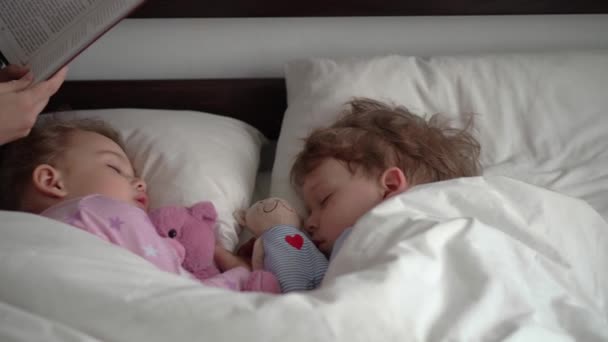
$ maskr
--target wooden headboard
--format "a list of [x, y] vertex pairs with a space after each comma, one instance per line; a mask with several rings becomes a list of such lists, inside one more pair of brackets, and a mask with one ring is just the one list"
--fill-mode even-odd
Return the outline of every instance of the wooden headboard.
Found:
[[65, 82], [59, 92], [52, 97], [45, 111], [76, 109], [131, 108], [180, 109], [201, 111], [229, 116], [246, 122], [257, 128], [269, 139], [276, 140], [279, 134], [283, 114], [286, 108], [286, 91], [283, 79], [275, 78], [273, 79], [213, 79], [179, 80], [91, 81], [75, 81]]
[[301, 3], [281, 0], [267, 0], [263, 1], [249, 0], [233, 0], [211, 1], [189, 0], [148, 0], [132, 17], [144, 18], [229, 17], [320, 17], [343, 16], [411, 16], [428, 15], [432, 16], [447, 15], [506, 15], [529, 14], [588, 14], [608, 13], [608, 2], [595, 0], [525, 0], [427, 0], [423, 1], [403, 0], [309, 0]]
[[[261, 79], [216, 79], [121, 81], [68, 81], [52, 99], [45, 110], [116, 108], [120, 107], [199, 110], [234, 117], [255, 126], [270, 139], [278, 139], [282, 117], [286, 107], [286, 92], [284, 80], [280, 78]], [[439, 0], [417, 1], [395, 0], [311, 0], [301, 3], [278, 0], [231, 0], [211, 1], [189, 0], [149, 0], [132, 14], [131, 18], [162, 18], [279, 17], [375, 16], [464, 15], [561, 14], [608, 14], [608, 1], [534, 0], [525, 1], [503, 0]]]

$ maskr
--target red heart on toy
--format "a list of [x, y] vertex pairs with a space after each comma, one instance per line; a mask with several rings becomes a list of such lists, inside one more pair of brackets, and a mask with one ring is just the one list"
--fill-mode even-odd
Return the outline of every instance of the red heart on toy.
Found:
[[285, 236], [285, 241], [289, 244], [295, 248], [299, 250], [302, 248], [304, 241], [303, 237], [301, 235], [297, 234], [293, 235], [291, 235]]

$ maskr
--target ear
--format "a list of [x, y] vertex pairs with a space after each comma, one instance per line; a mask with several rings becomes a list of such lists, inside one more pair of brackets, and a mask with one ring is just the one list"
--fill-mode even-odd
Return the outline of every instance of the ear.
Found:
[[240, 209], [235, 211], [234, 210], [233, 216], [237, 222], [240, 226], [245, 227], [246, 225], [246, 210], [244, 209]]
[[52, 166], [47, 164], [41, 164], [35, 168], [32, 174], [32, 179], [33, 185], [36, 191], [46, 196], [61, 199], [68, 195], [61, 172]]
[[396, 167], [390, 167], [382, 173], [380, 180], [382, 186], [384, 190], [383, 198], [385, 199], [402, 192], [408, 189], [409, 185], [405, 176], [403, 172], [400, 168]]
[[217, 213], [213, 204], [209, 201], [203, 201], [195, 204], [189, 208], [191, 215], [198, 219], [202, 221], [215, 221], [217, 217]]

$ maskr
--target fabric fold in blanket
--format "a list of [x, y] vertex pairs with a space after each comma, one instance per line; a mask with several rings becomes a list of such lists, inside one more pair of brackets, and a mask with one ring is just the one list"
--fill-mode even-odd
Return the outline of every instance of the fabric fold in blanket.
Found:
[[[194, 281], [161, 271], [140, 257], [64, 224], [28, 214], [0, 212], [0, 341], [60, 340], [163, 341], [210, 340], [285, 341], [468, 341], [491, 340], [530, 341], [608, 341], [608, 224], [588, 205], [582, 201], [503, 177], [475, 177], [419, 186], [378, 206], [360, 220], [331, 263], [321, 287], [313, 291], [280, 295], [241, 293], [203, 286]], [[20, 325], [13, 323], [21, 316], [30, 317]], [[37, 327], [26, 334], [30, 323]]]

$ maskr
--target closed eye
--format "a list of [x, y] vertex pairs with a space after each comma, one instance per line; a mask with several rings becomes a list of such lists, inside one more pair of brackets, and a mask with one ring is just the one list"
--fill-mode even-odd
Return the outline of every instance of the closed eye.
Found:
[[321, 207], [324, 207], [327, 203], [332, 194], [328, 194], [330, 195], [325, 196], [321, 202], [320, 203]]
[[117, 167], [110, 164], [107, 164], [107, 166], [115, 171], [116, 173], [121, 174], [122, 174], [121, 170]]

